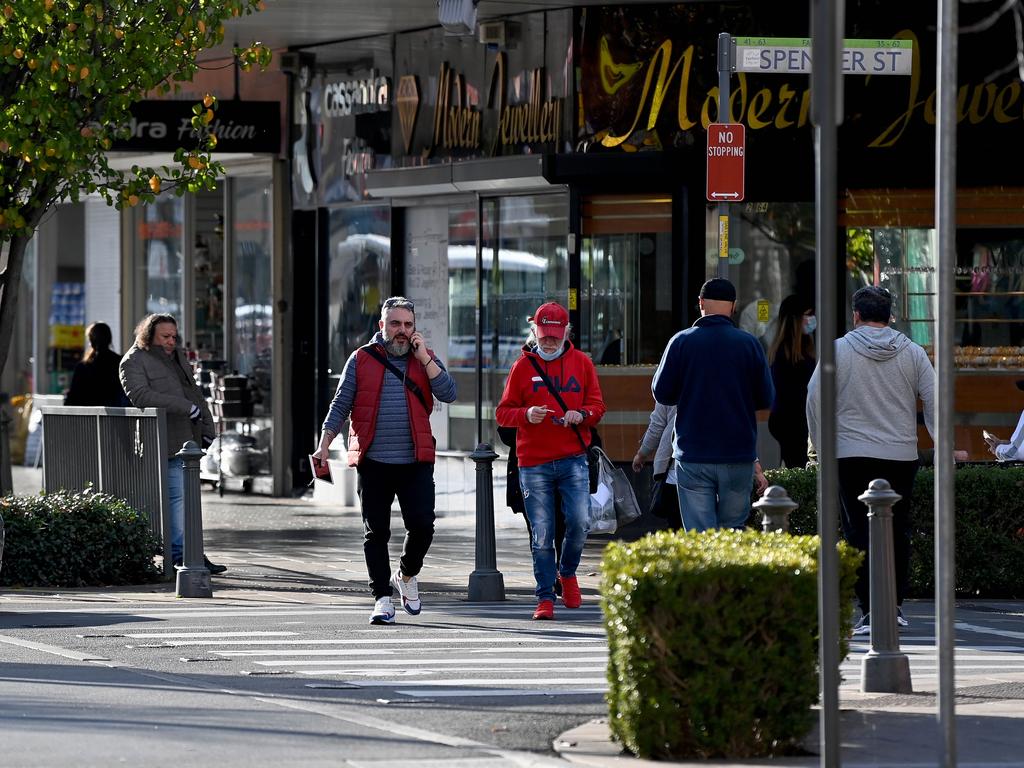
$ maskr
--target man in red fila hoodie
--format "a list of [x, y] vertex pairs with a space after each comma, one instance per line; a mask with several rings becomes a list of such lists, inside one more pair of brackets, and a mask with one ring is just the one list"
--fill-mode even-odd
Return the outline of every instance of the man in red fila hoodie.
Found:
[[572, 346], [568, 311], [556, 302], [541, 305], [531, 319], [531, 332], [520, 358], [512, 365], [496, 415], [499, 426], [517, 428], [516, 446], [523, 499], [532, 530], [532, 552], [538, 604], [533, 619], [554, 619], [556, 561], [553, 541], [556, 493], [560, 496], [565, 520], [565, 535], [557, 577], [561, 583], [563, 604], [568, 608], [578, 608], [582, 601], [576, 573], [588, 531], [589, 477], [586, 449], [591, 441], [591, 427], [599, 422], [606, 411], [594, 365], [589, 356]]

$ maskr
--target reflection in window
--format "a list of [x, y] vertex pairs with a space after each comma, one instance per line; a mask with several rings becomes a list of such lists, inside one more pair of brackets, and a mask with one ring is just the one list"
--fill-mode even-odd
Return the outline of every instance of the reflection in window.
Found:
[[[959, 229], [956, 238], [955, 299], [956, 322], [954, 332], [956, 362], [959, 368], [1024, 368], [1024, 241], [1016, 230], [988, 229]], [[879, 284], [890, 289], [894, 297], [894, 326], [930, 351], [934, 338], [934, 296], [936, 289], [937, 244], [935, 229], [898, 227], [848, 230], [848, 264], [858, 263], [857, 268], [849, 271], [849, 293], [862, 285]]]
[[272, 186], [270, 178], [243, 177], [236, 180], [234, 186], [232, 228], [233, 245], [234, 321], [232, 366], [239, 373], [250, 377], [255, 397], [257, 415], [270, 412], [272, 340], [273, 336], [271, 255], [273, 250], [272, 213]]
[[675, 331], [673, 324], [672, 282], [671, 197], [631, 196], [593, 196], [584, 200], [582, 228], [584, 236], [581, 253], [581, 313], [580, 346], [600, 365], [656, 364], [668, 340]]
[[[815, 224], [813, 203], [780, 203], [747, 202], [730, 206], [730, 222], [727, 277], [736, 285], [738, 297], [735, 319], [740, 327], [758, 337], [767, 349], [774, 337], [779, 304], [790, 294], [797, 294], [811, 307], [815, 302]], [[719, 254], [717, 209], [709, 205], [706, 226], [706, 277], [717, 276]], [[694, 286], [685, 301], [696, 304], [699, 286]]]
[[[485, 375], [482, 384], [483, 440], [501, 448], [494, 430], [494, 409], [501, 394], [509, 368], [518, 357], [529, 330], [528, 319], [544, 301], [567, 302], [569, 282], [566, 237], [568, 230], [568, 196], [560, 194], [484, 199], [482, 228], [483, 300], [480, 316], [483, 340], [481, 363]], [[449, 365], [461, 392], [476, 392], [476, 282], [475, 211], [471, 208], [451, 208], [449, 214]], [[470, 451], [475, 445], [475, 407], [456, 404], [450, 408], [450, 448]]]
[[184, 214], [184, 199], [165, 193], [153, 203], [142, 207], [138, 221], [137, 244], [143, 256], [138, 263], [138, 294], [145, 296], [145, 306], [140, 315], [155, 313], [168, 313], [180, 318], [181, 312], [183, 263], [182, 238], [182, 226]]
[[367, 343], [378, 328], [381, 302], [390, 294], [391, 255], [390, 250], [390, 209], [382, 206], [334, 208], [329, 213], [329, 281], [328, 304], [329, 332], [328, 346], [329, 374], [339, 377], [349, 355], [357, 348]]

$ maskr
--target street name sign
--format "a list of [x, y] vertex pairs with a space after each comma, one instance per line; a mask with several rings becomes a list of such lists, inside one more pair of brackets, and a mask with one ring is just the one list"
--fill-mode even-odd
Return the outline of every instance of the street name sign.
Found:
[[713, 123], [708, 125], [707, 136], [707, 181], [706, 196], [708, 201], [717, 202], [738, 202], [744, 200], [745, 160], [745, 125], [736, 123]]
[[[800, 38], [736, 37], [735, 42], [735, 72], [784, 73], [811, 73], [811, 38]], [[841, 62], [841, 73], [849, 75], [908, 75], [912, 74], [913, 54], [913, 43], [909, 40], [887, 39], [845, 39]]]

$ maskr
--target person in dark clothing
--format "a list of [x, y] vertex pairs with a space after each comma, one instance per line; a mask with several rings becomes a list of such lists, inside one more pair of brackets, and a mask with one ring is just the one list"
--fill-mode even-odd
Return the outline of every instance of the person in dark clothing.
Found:
[[775, 397], [768, 423], [769, 431], [779, 444], [783, 464], [789, 468], [803, 468], [807, 462], [808, 428], [805, 412], [808, 382], [816, 365], [816, 358], [813, 334], [817, 326], [813, 307], [806, 305], [806, 301], [794, 293], [783, 300], [779, 310], [776, 335], [768, 350], [768, 358], [775, 390]]
[[110, 327], [103, 322], [95, 322], [88, 327], [86, 332], [90, 348], [81, 362], [76, 365], [70, 386], [65, 398], [65, 405], [86, 406], [129, 407], [130, 403], [120, 383], [119, 374], [120, 354], [111, 350], [112, 334]]

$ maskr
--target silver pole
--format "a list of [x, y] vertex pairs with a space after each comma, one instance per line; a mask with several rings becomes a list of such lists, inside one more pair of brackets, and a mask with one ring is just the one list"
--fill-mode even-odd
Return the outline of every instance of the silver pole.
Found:
[[[718, 37], [718, 48], [717, 52], [719, 93], [717, 122], [722, 123], [731, 123], [730, 102], [731, 92], [732, 50], [732, 41], [730, 33], [720, 33]], [[717, 277], [728, 279], [729, 221], [729, 203], [720, 201], [717, 205], [717, 217], [719, 224], [719, 257], [717, 261]]]
[[943, 768], [956, 766], [954, 649], [955, 645], [955, 554], [953, 438], [954, 434], [953, 414], [954, 402], [953, 366], [955, 241], [957, 56], [957, 0], [938, 0], [937, 61], [936, 170], [936, 191], [935, 216], [938, 241], [935, 354], [937, 383], [935, 439], [935, 586], [937, 661], [939, 671], [938, 720], [942, 735], [939, 748], [939, 765]]
[[840, 766], [839, 717], [839, 584], [837, 542], [837, 510], [838, 490], [835, 434], [836, 424], [835, 412], [836, 392], [834, 341], [838, 322], [835, 298], [837, 282], [836, 232], [837, 228], [837, 122], [835, 94], [839, 76], [839, 56], [843, 45], [832, 0], [812, 0], [812, 60], [811, 89], [816, 161], [816, 184], [817, 316], [819, 320], [820, 410], [818, 415], [820, 427], [818, 501], [818, 527], [820, 538], [818, 600], [820, 634], [819, 647], [821, 676], [820, 743], [820, 763], [827, 768]]

